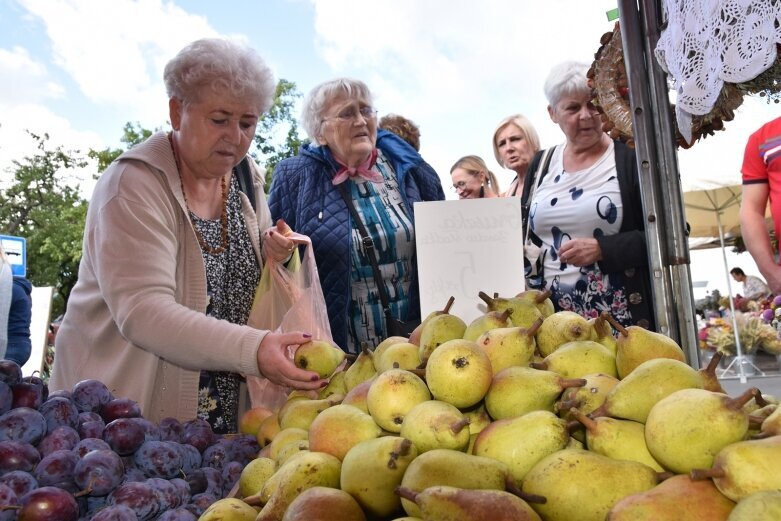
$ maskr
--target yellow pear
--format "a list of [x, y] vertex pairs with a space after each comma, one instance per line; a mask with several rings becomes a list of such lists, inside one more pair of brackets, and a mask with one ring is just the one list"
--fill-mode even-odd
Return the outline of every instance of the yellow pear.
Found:
[[368, 391], [372, 384], [375, 377], [372, 378], [372, 379], [362, 382], [348, 392], [343, 399], [342, 404], [347, 405], [351, 405], [358, 408], [364, 412], [368, 413], [367, 399]]
[[326, 387], [325, 387], [318, 392], [318, 398], [323, 399], [335, 395], [339, 395], [343, 396], [347, 391], [345, 380], [346, 372], [344, 371], [336, 371], [331, 377]]
[[410, 370], [418, 368], [421, 364], [420, 354], [418, 346], [409, 342], [400, 342], [392, 345], [385, 349], [380, 359], [376, 364], [378, 372], [382, 372], [395, 367], [402, 369]]
[[417, 450], [410, 440], [394, 436], [385, 436], [359, 443], [349, 450], [343, 460], [340, 482], [340, 488], [349, 493], [356, 499], [366, 513], [377, 518], [386, 518], [401, 510], [401, 500], [393, 491], [400, 484], [409, 465], [418, 455]]
[[[613, 521], [726, 521], [736, 504], [719, 492], [711, 480], [693, 481], [686, 475], [676, 475], [667, 479], [648, 491], [627, 496], [614, 505], [606, 520]], [[755, 517], [750, 521], [757, 521], [760, 519]]]
[[428, 360], [425, 371], [427, 384], [432, 395], [438, 400], [444, 401], [461, 408], [470, 407], [483, 399], [491, 384], [493, 373], [489, 356], [473, 341], [462, 339], [454, 339], [441, 344], [431, 355]]
[[502, 311], [489, 311], [477, 317], [468, 324], [463, 336], [464, 339], [475, 341], [482, 334], [492, 329], [510, 327], [512, 326], [512, 322], [509, 317], [511, 313], [511, 309], [506, 309]]
[[279, 418], [279, 424], [282, 430], [293, 427], [307, 430], [316, 416], [321, 412], [330, 407], [340, 403], [345, 396], [336, 394], [327, 398], [314, 400], [312, 399], [305, 399], [288, 402], [280, 409]]
[[433, 486], [417, 492], [405, 487], [399, 487], [396, 492], [406, 500], [414, 502], [420, 510], [422, 518], [428, 520], [476, 520], [485, 519], [523, 521], [542, 521], [536, 512], [521, 498], [508, 492], [496, 490], [476, 490], [445, 486]]
[[373, 381], [367, 393], [367, 408], [375, 422], [384, 430], [393, 433], [399, 433], [405, 416], [418, 403], [431, 399], [431, 395], [425, 382], [419, 377], [410, 371], [399, 369], [390, 369], [378, 375]]
[[554, 410], [559, 413], [566, 419], [571, 408], [575, 407], [585, 414], [589, 414], [601, 406], [611, 389], [617, 385], [620, 381], [615, 377], [599, 373], [584, 376], [585, 384], [580, 387], [572, 387], [567, 389], [562, 393], [560, 402], [556, 402]]
[[469, 420], [454, 406], [446, 402], [435, 400], [429, 400], [418, 404], [411, 409], [404, 418], [401, 428], [400, 435], [414, 443], [419, 453], [421, 453], [438, 448], [442, 448], [465, 451], [470, 442]]
[[563, 343], [558, 349], [546, 356], [542, 363], [532, 363], [531, 367], [555, 372], [567, 378], [581, 378], [586, 375], [600, 373], [617, 376], [615, 356], [610, 350], [601, 344], [591, 340], [580, 340]]
[[492, 369], [494, 375], [503, 369], [513, 366], [526, 366], [531, 362], [536, 347], [535, 334], [543, 321], [541, 317], [529, 328], [518, 327], [498, 328], [487, 331], [475, 341], [486, 353], [491, 361]]
[[593, 330], [587, 319], [571, 311], [559, 311], [545, 318], [542, 324], [536, 334], [536, 339], [537, 349], [544, 358], [564, 344], [571, 341], [582, 340], [590, 340], [593, 334]]
[[239, 480], [239, 490], [238, 488], [239, 497], [247, 497], [259, 493], [263, 485], [270, 476], [275, 472], [277, 467], [276, 463], [273, 459], [262, 457], [258, 457], [248, 462], [242, 471]]
[[469, 420], [469, 429], [470, 435], [474, 435], [480, 432], [491, 423], [492, 420], [488, 414], [483, 401], [468, 408], [461, 409], [462, 414], [463, 412], [465, 418]]
[[485, 302], [489, 311], [510, 311], [511, 326], [529, 328], [531, 325], [544, 316], [542, 312], [534, 300], [522, 297], [502, 298], [504, 297], [491, 297], [482, 291], [478, 293], [479, 298]]
[[376, 374], [375, 363], [375, 353], [369, 350], [366, 345], [363, 345], [361, 350], [356, 359], [345, 371], [344, 381], [345, 387], [345, 393], [348, 392], [364, 381], [369, 380]]
[[277, 413], [273, 413], [261, 422], [256, 438], [260, 447], [264, 447], [269, 444], [276, 435], [281, 429], [279, 425]]
[[[266, 483], [261, 491], [260, 496], [269, 496], [267, 500], [258, 514], [254, 521], [279, 521], [293, 500], [305, 490], [318, 486], [334, 488], [339, 488], [341, 462], [333, 455], [317, 452], [302, 452], [282, 465]], [[255, 502], [245, 497], [245, 501], [252, 506]], [[273, 491], [269, 494], [264, 490], [268, 487], [273, 487]]]
[[235, 498], [225, 498], [212, 503], [203, 513], [199, 518], [199, 521], [255, 521], [257, 514], [256, 510], [239, 499]]
[[731, 398], [727, 395], [701, 389], [685, 389], [677, 391], [656, 403], [649, 412], [645, 426], [645, 435], [648, 448], [654, 459], [667, 469], [679, 474], [687, 473], [696, 468], [708, 468], [712, 466], [715, 455], [725, 447], [745, 438], [748, 430], [748, 415], [741, 407], [758, 392], [756, 388], [751, 388], [739, 397]]
[[458, 339], [462, 338], [467, 326], [462, 319], [454, 315], [448, 313], [444, 313], [431, 317], [422, 328], [419, 347], [420, 357], [422, 361], [426, 361], [437, 347], [449, 340]]
[[289, 443], [293, 442], [308, 441], [308, 431], [305, 429], [293, 427], [280, 430], [269, 445], [268, 458], [276, 460], [281, 449]]
[[590, 418], [574, 407], [570, 411], [572, 416], [586, 428], [586, 444], [589, 450], [617, 460], [627, 460], [642, 463], [660, 472], [666, 471], [653, 457], [648, 450], [645, 440], [645, 429], [642, 423], [605, 417]]
[[547, 317], [553, 314], [555, 310], [552, 300], [550, 298], [552, 293], [549, 289], [541, 290], [532, 289], [530, 290], [526, 290], [517, 294], [515, 298], [525, 301], [531, 301], [537, 306], [538, 310], [542, 313], [543, 317]]
[[486, 408], [490, 416], [495, 420], [520, 416], [535, 410], [545, 410], [552, 411], [554, 404], [561, 394], [563, 390], [569, 387], [579, 387], [585, 384], [585, 379], [567, 379], [556, 373], [524, 367], [510, 367], [501, 371], [495, 376], [485, 397]]
[[754, 493], [741, 499], [731, 513], [727, 521], [771, 521], [781, 519], [781, 490], [767, 490]]
[[692, 479], [699, 480], [711, 478], [720, 492], [730, 499], [737, 502], [754, 493], [767, 490], [781, 491], [781, 473], [778, 468], [781, 457], [781, 436], [774, 436], [767, 439], [738, 441], [727, 445], [718, 452], [710, 468], [698, 468], [691, 471], [690, 475]]
[[604, 403], [594, 412], [593, 416], [608, 416], [636, 421], [644, 424], [652, 407], [662, 399], [681, 389], [701, 388], [703, 382], [697, 371], [682, 362], [667, 358], [650, 359], [641, 364], [615, 386], [605, 398]]
[[442, 314], [448, 314], [454, 302], [455, 298], [450, 296], [446, 304], [442, 310], [437, 310], [430, 312], [412, 332], [409, 337], [409, 339], [404, 339], [404, 340], [419, 346], [423, 328], [429, 320], [435, 316]]
[[294, 362], [297, 367], [307, 370], [316, 372], [322, 378], [327, 378], [332, 375], [345, 358], [345, 352], [341, 349], [326, 341], [314, 339], [299, 345], [294, 356]]
[[317, 486], [305, 490], [292, 501], [285, 512], [281, 521], [366, 521], [366, 518], [360, 506], [350, 494], [339, 489]]
[[383, 340], [377, 345], [372, 353], [373, 354], [372, 359], [375, 366], [375, 370], [377, 370], [377, 364], [382, 355], [387, 348], [396, 343], [410, 341], [406, 337], [400, 336], [390, 336]]
[[[493, 459], [469, 454], [463, 452], [447, 449], [434, 449], [418, 456], [409, 464], [400, 485], [413, 490], [423, 490], [431, 486], [443, 485], [469, 489], [482, 489], [505, 490], [509, 476], [509, 471], [506, 464]], [[421, 515], [420, 509], [414, 502], [407, 499], [402, 499], [402, 504], [405, 511], [411, 516], [417, 517]]]
[[549, 411], [532, 411], [523, 416], [495, 421], [482, 430], [475, 441], [472, 452], [475, 455], [493, 458], [506, 464], [513, 478], [520, 483], [532, 467], [544, 457], [566, 447], [570, 438], [566, 422]]
[[543, 519], [550, 520], [605, 521], [607, 514], [616, 503], [625, 497], [652, 489], [658, 482], [657, 472], [643, 464], [632, 461], [615, 460], [590, 451], [575, 449], [563, 449], [547, 456], [540, 461], [527, 473], [522, 485], [523, 492], [547, 498], [544, 503], [536, 503], [531, 506]]
[[341, 404], [326, 409], [317, 416], [309, 427], [309, 450], [331, 454], [342, 460], [349, 449], [359, 442], [378, 437], [381, 433], [381, 429], [374, 421], [370, 415], [353, 406]]
[[685, 362], [685, 356], [682, 349], [674, 340], [663, 334], [651, 331], [636, 325], [625, 327], [620, 324], [611, 316], [607, 315], [608, 320], [618, 332], [616, 362], [619, 378], [623, 379], [635, 368], [647, 360], [658, 358], [667, 358]]
[[603, 311], [598, 317], [590, 320], [593, 332], [592, 339], [606, 347], [612, 352], [614, 356], [617, 354], [617, 341], [612, 328], [608, 319], [609, 313]]

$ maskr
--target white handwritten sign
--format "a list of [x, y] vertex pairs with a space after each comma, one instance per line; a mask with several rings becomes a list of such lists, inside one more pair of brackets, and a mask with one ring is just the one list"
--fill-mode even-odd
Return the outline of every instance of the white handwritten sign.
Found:
[[456, 299], [451, 311], [467, 323], [486, 311], [484, 302], [477, 297], [480, 290], [492, 296], [495, 292], [502, 296], [513, 296], [524, 290], [523, 249], [523, 231], [521, 223], [521, 206], [519, 198], [492, 198], [449, 201], [423, 202], [414, 203], [417, 260], [422, 317], [444, 307], [451, 294]]

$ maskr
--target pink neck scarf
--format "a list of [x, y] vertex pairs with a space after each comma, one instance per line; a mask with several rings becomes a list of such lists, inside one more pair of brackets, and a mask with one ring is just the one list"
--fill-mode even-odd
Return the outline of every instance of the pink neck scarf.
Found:
[[381, 173], [371, 170], [376, 161], [378, 154], [376, 147], [366, 161], [355, 167], [349, 167], [334, 157], [336, 161], [342, 168], [336, 174], [332, 181], [333, 185], [341, 184], [349, 178], [353, 179], [357, 177], [365, 179], [375, 183], [383, 183], [383, 177]]

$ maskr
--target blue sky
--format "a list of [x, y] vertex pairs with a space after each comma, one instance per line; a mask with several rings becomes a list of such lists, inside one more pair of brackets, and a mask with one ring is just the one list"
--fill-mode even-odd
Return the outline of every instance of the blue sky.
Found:
[[[421, 127], [421, 155], [438, 170], [445, 186], [450, 186], [449, 170], [454, 161], [467, 153], [481, 155], [505, 187], [513, 177], [492, 158], [491, 137], [498, 121], [515, 112], [525, 113], [537, 127], [544, 147], [562, 141], [561, 131], [549, 120], [541, 87], [552, 64], [569, 59], [591, 62], [602, 34], [614, 28], [604, 14], [618, 4], [615, 0], [549, 0], [545, 3], [522, 0], [257, 0], [0, 0], [0, 141], [0, 182], [9, 178], [10, 161], [34, 152], [24, 130], [49, 133], [52, 144], [83, 150], [118, 145], [125, 122], [139, 122], [147, 129], [166, 125], [167, 102], [161, 79], [163, 64], [188, 42], [204, 36], [229, 36], [244, 39], [261, 53], [279, 77], [292, 80], [304, 94], [319, 82], [341, 75], [361, 78], [371, 87], [379, 113], [396, 112], [412, 119]], [[743, 147], [748, 134], [763, 122], [781, 115], [781, 105], [770, 105], [759, 99], [747, 99], [725, 130], [678, 154], [684, 189], [739, 183]]]

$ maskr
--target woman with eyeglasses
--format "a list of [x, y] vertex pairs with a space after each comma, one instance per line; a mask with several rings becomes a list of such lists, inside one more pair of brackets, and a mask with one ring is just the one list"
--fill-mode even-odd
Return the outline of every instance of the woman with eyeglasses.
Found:
[[[346, 78], [337, 78], [314, 87], [304, 100], [301, 121], [312, 142], [303, 146], [297, 156], [282, 161], [274, 171], [269, 203], [273, 219], [283, 218], [295, 231], [311, 237], [329, 317], [333, 341], [352, 354], [360, 351], [362, 341], [373, 347], [388, 336], [385, 312], [378, 295], [378, 286], [369, 255], [373, 255], [381, 274], [390, 312], [396, 320], [414, 323], [420, 319], [415, 250], [413, 203], [420, 201], [443, 200], [444, 194], [438, 175], [409, 144], [395, 134], [378, 128], [370, 90], [362, 81]], [[372, 240], [373, 249], [362, 249], [361, 225]]]
[[[527, 287], [551, 290], [555, 310], [571, 310], [590, 319], [605, 309], [624, 325], [634, 324], [654, 329], [652, 298], [642, 204], [635, 152], [620, 142], [614, 141], [603, 131], [600, 115], [591, 102], [592, 92], [587, 83], [588, 64], [567, 61], [552, 69], [544, 85], [550, 118], [562, 129], [566, 142], [553, 148], [546, 165], [541, 151], [532, 160], [524, 183], [522, 201], [529, 209], [531, 245], [528, 240], [525, 249], [527, 260], [532, 261], [527, 267]], [[530, 259], [534, 247], [539, 248], [539, 258]], [[543, 167], [538, 175], [537, 170], [542, 161]]]
[[483, 159], [478, 156], [472, 155], [461, 157], [451, 168], [452, 188], [460, 199], [485, 198], [489, 198], [498, 197], [500, 192], [499, 186], [496, 177], [487, 167]]

